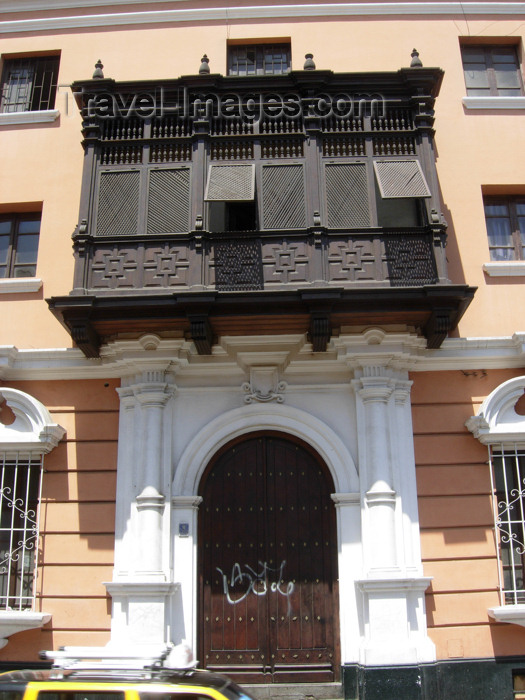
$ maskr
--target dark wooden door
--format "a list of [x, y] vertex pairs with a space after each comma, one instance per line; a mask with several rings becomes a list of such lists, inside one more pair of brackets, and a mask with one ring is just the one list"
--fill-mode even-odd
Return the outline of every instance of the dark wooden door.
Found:
[[275, 434], [260, 434], [236, 442], [220, 452], [210, 466], [202, 482], [199, 531], [200, 633], [199, 660], [204, 667], [224, 672], [235, 679], [248, 682], [330, 681], [339, 678], [337, 573], [335, 512], [332, 500], [333, 484], [325, 466], [307, 446]]

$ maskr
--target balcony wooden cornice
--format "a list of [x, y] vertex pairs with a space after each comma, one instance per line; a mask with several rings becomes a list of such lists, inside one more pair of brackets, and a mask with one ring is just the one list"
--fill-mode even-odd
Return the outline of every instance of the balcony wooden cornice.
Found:
[[428, 348], [438, 348], [448, 333], [454, 330], [473, 296], [476, 289], [465, 285], [429, 285], [424, 287], [349, 289], [329, 287], [284, 291], [218, 292], [213, 291], [132, 295], [118, 294], [109, 296], [87, 295], [55, 297], [47, 300], [51, 310], [64, 326], [87, 357], [98, 357], [101, 345], [125, 332], [138, 337], [146, 333], [181, 332], [194, 341], [200, 354], [209, 354], [216, 339], [222, 335], [308, 333], [315, 351], [324, 351], [331, 335], [337, 335], [340, 327], [371, 325], [377, 326], [400, 323], [415, 327], [426, 337]]

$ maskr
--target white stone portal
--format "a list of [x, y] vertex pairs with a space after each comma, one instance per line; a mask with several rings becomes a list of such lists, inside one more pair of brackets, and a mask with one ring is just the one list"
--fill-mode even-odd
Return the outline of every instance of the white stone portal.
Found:
[[[162, 348], [162, 342], [129, 361], [136, 371], [125, 376], [119, 393], [121, 398], [114, 581], [107, 585], [113, 599], [112, 642], [159, 644], [187, 642], [197, 649], [197, 593], [199, 484], [206, 468], [218, 450], [232, 440], [255, 431], [275, 431], [298, 438], [310, 445], [327, 465], [335, 484], [333, 499], [337, 517], [341, 651], [341, 662], [370, 665], [409, 664], [436, 660], [434, 646], [427, 636], [424, 592], [430, 580], [422, 575], [408, 368], [413, 336], [366, 331], [358, 342], [355, 336], [341, 336], [322, 370], [304, 363], [297, 337], [284, 349], [265, 338], [261, 345], [229, 338], [222, 351], [199, 364], [206, 377], [192, 373], [174, 386], [182, 363], [151, 360]], [[297, 369], [293, 370], [289, 352], [298, 358]], [[120, 341], [120, 363], [125, 357], [124, 341]], [[141, 626], [147, 617], [151, 624], [146, 632]]]

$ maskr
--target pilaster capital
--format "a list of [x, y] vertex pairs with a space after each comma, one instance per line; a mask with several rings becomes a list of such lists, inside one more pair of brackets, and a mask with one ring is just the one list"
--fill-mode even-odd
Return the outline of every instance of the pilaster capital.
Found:
[[405, 405], [410, 396], [412, 386], [413, 382], [410, 380], [397, 380], [394, 391], [394, 396], [396, 405], [401, 406]]
[[387, 403], [395, 388], [395, 381], [393, 380], [383, 372], [384, 368], [373, 368], [380, 370], [375, 376], [362, 376], [352, 380], [352, 386], [362, 399], [364, 403], [373, 403], [371, 402]]

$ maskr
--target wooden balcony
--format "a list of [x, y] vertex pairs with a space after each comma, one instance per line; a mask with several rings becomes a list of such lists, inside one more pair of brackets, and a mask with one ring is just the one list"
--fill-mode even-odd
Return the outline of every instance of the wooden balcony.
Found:
[[[215, 339], [224, 334], [308, 333], [315, 351], [324, 351], [331, 336], [342, 327], [401, 324], [425, 334], [429, 347], [438, 347], [466, 309], [475, 289], [450, 283], [445, 267], [446, 226], [441, 214], [433, 145], [433, 108], [443, 73], [439, 69], [406, 68], [394, 73], [336, 74], [329, 71], [296, 71], [284, 76], [231, 78], [215, 75], [188, 76], [161, 84], [151, 81], [121, 84], [101, 78], [72, 85], [83, 119], [84, 174], [79, 223], [74, 233], [75, 275], [71, 294], [47, 301], [87, 356], [97, 357], [101, 344], [121, 334], [182, 333], [194, 341], [199, 353], [209, 353]], [[257, 120], [219, 112], [233, 93], [244, 106], [256, 95], [260, 111]], [[158, 94], [170, 104], [180, 95], [193, 95], [196, 112], [176, 110], [167, 115], [155, 105]], [[294, 115], [270, 116], [276, 96], [293, 95]], [[327, 101], [349, 109], [347, 116], [320, 114], [318, 96]], [[146, 94], [152, 98], [148, 115], [131, 113], [129, 107]], [[352, 94], [370, 96], [354, 109]]]

